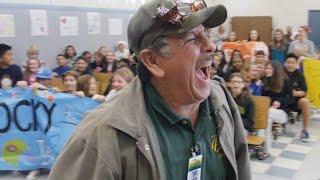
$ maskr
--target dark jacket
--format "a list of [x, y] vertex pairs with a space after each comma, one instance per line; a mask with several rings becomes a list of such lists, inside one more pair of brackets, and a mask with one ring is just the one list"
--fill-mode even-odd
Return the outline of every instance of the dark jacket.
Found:
[[285, 80], [283, 86], [282, 91], [280, 92], [276, 92], [269, 89], [265, 87], [264, 87], [262, 95], [264, 96], [268, 96], [271, 100], [271, 106], [274, 101], [277, 101], [281, 103], [281, 105], [279, 109], [285, 110], [287, 106], [287, 98], [290, 96], [292, 96], [292, 92], [288, 89], [288, 80]]
[[233, 99], [235, 100], [235, 101], [238, 106], [239, 110], [244, 126], [245, 129], [250, 132], [253, 130], [254, 120], [255, 108], [254, 103], [251, 97], [250, 96], [244, 97], [239, 96]]
[[[307, 87], [304, 76], [299, 70], [295, 70], [294, 72], [290, 72], [286, 71], [287, 77], [288, 75], [288, 89], [291, 93], [294, 90], [299, 91], [303, 91], [307, 92]], [[287, 102], [288, 104], [292, 104], [296, 103], [299, 98], [299, 97], [288, 96], [287, 98]]]

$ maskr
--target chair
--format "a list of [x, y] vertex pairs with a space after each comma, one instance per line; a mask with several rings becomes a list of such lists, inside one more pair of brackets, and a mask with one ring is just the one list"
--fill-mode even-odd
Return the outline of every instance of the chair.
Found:
[[112, 78], [112, 73], [93, 73], [94, 77], [97, 79], [98, 89], [99, 94], [103, 94], [106, 90], [109, 85], [110, 81], [111, 76]]
[[50, 83], [52, 87], [56, 87], [62, 91], [65, 89], [64, 85], [61, 78], [55, 77], [53, 77], [50, 81]]
[[[261, 96], [252, 96], [252, 97], [255, 107], [254, 127], [252, 127], [256, 130], [262, 129], [266, 129], [267, 127], [267, 123], [268, 113], [271, 101], [269, 97]], [[258, 136], [253, 134], [248, 134], [247, 138], [247, 142], [249, 146], [253, 147], [257, 157], [259, 158], [259, 153], [262, 152], [264, 142], [264, 138]]]

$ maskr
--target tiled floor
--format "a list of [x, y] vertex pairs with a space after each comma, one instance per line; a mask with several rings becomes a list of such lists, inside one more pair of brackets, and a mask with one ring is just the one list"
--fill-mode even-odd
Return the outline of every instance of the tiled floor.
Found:
[[[301, 129], [301, 122], [297, 122], [294, 124], [288, 124], [286, 128], [286, 133], [273, 142], [272, 145], [271, 157], [263, 161], [251, 157], [251, 166], [254, 180], [264, 180], [285, 179], [308, 180], [319, 180], [320, 178], [319, 164], [320, 158], [320, 112], [315, 112], [311, 120], [310, 127], [312, 134], [311, 138], [311, 142], [306, 143], [297, 138], [298, 134]], [[314, 159], [318, 159], [317, 161]]]
[[[307, 143], [302, 142], [296, 137], [301, 129], [301, 122], [297, 122], [293, 125], [289, 124], [287, 125], [285, 134], [272, 143], [271, 157], [263, 161], [252, 159], [251, 164], [253, 180], [286, 180], [290, 179], [295, 180], [320, 180], [320, 163], [320, 112], [316, 112], [311, 119], [310, 127], [312, 134], [311, 142]], [[14, 177], [9, 174], [0, 173], [0, 180], [23, 180], [25, 176]], [[47, 173], [44, 173], [38, 180], [43, 180], [47, 179]]]

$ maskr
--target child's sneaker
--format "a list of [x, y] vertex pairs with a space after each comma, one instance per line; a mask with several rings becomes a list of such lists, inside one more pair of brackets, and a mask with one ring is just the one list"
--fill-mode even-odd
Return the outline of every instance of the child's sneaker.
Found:
[[310, 140], [310, 135], [308, 131], [306, 130], [302, 130], [300, 136], [301, 141], [305, 142], [309, 142]]
[[33, 170], [31, 171], [30, 171], [28, 175], [26, 177], [27, 180], [33, 180], [37, 179], [40, 174], [40, 170]]

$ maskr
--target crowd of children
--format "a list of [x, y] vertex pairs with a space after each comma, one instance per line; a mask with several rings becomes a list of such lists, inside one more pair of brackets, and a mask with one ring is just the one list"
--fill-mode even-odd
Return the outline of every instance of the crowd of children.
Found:
[[[225, 81], [228, 88], [238, 106], [243, 122], [246, 133], [254, 133], [265, 138], [264, 148], [264, 152], [259, 155], [259, 159], [265, 159], [270, 156], [271, 150], [272, 127], [274, 123], [283, 124], [288, 121], [288, 114], [293, 111], [301, 114], [302, 120], [302, 129], [300, 133], [301, 141], [308, 142], [310, 138], [310, 133], [308, 130], [311, 106], [309, 101], [306, 97], [307, 88], [303, 72], [303, 60], [307, 57], [318, 59], [316, 52], [314, 43], [307, 38], [309, 30], [307, 26], [300, 26], [297, 34], [293, 36], [292, 28], [288, 27], [286, 33], [280, 29], [276, 29], [273, 34], [273, 41], [268, 45], [264, 42], [260, 41], [259, 32], [253, 29], [249, 34], [248, 42], [255, 42], [251, 49], [251, 55], [247, 56], [242, 55], [240, 50], [235, 49], [231, 51], [228, 49], [223, 49], [223, 44], [213, 55], [214, 61], [211, 72], [211, 79], [217, 80], [223, 83]], [[252, 96], [266, 96], [270, 98], [271, 102], [268, 114], [267, 124], [267, 128], [263, 130], [257, 130], [253, 129], [255, 108], [253, 103]], [[231, 32], [229, 37], [224, 41], [229, 42], [237, 42], [237, 37], [236, 32]]]
[[[306, 83], [302, 72], [303, 70], [302, 62], [305, 57], [312, 57], [317, 58], [313, 42], [307, 39], [309, 30], [304, 26], [300, 26], [297, 36], [293, 37], [292, 29], [288, 27], [285, 32], [280, 29], [275, 29], [273, 41], [268, 45], [260, 40], [259, 32], [256, 30], [252, 30], [247, 41], [255, 43], [248, 55], [244, 55], [238, 50], [226, 51], [223, 47], [223, 41], [219, 38], [220, 43], [216, 52], [212, 54], [214, 60], [212, 66], [210, 74], [211, 79], [217, 80], [228, 87], [238, 106], [243, 122], [246, 133], [255, 133], [254, 122], [255, 107], [251, 96], [266, 96], [270, 98], [271, 102], [269, 110], [267, 128], [263, 131], [255, 132], [266, 138], [264, 152], [260, 158], [264, 159], [270, 156], [271, 147], [272, 123], [278, 123], [282, 124], [288, 121], [288, 111], [299, 111], [302, 115], [303, 119], [303, 128], [300, 136], [303, 141], [307, 141], [310, 136], [308, 129], [310, 102], [305, 97], [307, 89]], [[27, 60], [23, 63], [21, 67], [15, 64], [13, 56], [12, 47], [5, 44], [0, 44], [0, 84], [1, 88], [10, 88], [16, 86], [23, 88], [42, 89], [40, 90], [52, 89], [77, 96], [91, 98], [101, 102], [107, 102], [117, 94], [122, 89], [128, 85], [136, 74], [136, 61], [129, 53], [126, 42], [121, 41], [117, 43], [117, 51], [114, 52], [105, 46], [101, 46], [96, 52], [92, 53], [88, 51], [84, 51], [79, 57], [74, 46], [70, 45], [66, 47], [64, 52], [56, 56], [57, 67], [52, 70], [45, 66], [45, 62], [39, 59], [39, 51], [33, 44], [27, 51]], [[96, 73], [112, 73], [112, 77], [109, 83], [107, 90], [102, 94], [97, 94], [97, 82], [93, 74]], [[52, 77], [60, 77], [65, 89], [60, 89], [51, 86], [50, 81]], [[237, 42], [237, 33], [232, 31], [226, 41], [231, 42]], [[32, 171], [30, 176], [38, 175], [38, 171]]]

